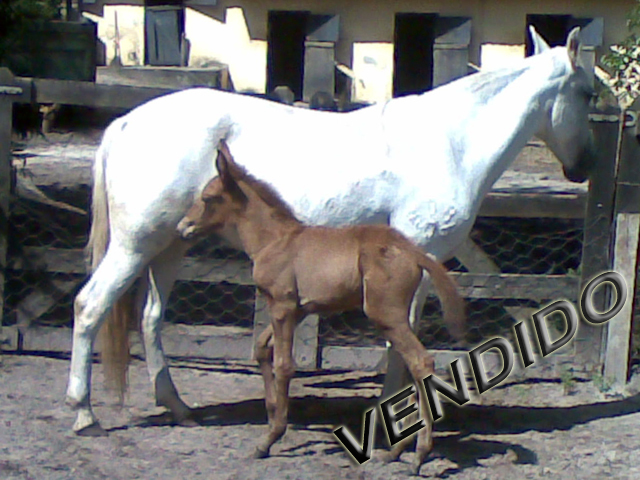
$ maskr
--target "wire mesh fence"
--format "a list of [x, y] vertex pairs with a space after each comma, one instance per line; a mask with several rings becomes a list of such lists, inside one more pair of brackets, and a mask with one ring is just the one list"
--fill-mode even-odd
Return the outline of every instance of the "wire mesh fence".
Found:
[[[501, 273], [510, 274], [566, 275], [577, 279], [580, 267], [583, 226], [583, 220], [494, 218], [479, 218], [474, 227], [471, 237], [496, 265]], [[514, 292], [515, 297], [510, 297], [509, 292], [496, 294], [494, 298], [467, 298], [468, 330], [466, 340], [473, 345], [493, 336], [511, 337], [513, 325], [553, 300], [565, 298], [575, 302], [577, 295], [577, 289], [566, 288], [546, 291], [547, 298], [523, 298]], [[320, 325], [320, 343], [332, 345], [360, 344], [381, 345], [385, 342], [358, 311], [327, 317]], [[443, 323], [439, 304], [435, 298], [428, 298], [418, 332], [419, 339], [429, 348], [435, 349], [450, 348], [455, 343]], [[463, 265], [455, 259], [447, 264], [452, 271], [469, 272]]]
[[[67, 250], [79, 253], [86, 243], [89, 229], [89, 217], [14, 197], [11, 205], [9, 254], [10, 258], [5, 303], [4, 324], [32, 324], [48, 326], [72, 326], [73, 299], [87, 275], [56, 270], [55, 265], [34, 265], [28, 263], [30, 248], [56, 252]], [[495, 265], [498, 271], [504, 274], [560, 275], [575, 277], [579, 274], [582, 246], [583, 220], [557, 219], [478, 218], [471, 236]], [[226, 282], [211, 283], [192, 278], [177, 281], [171, 294], [165, 321], [190, 325], [232, 326], [247, 329], [252, 329], [255, 304], [255, 288], [251, 285]], [[578, 292], [574, 290], [547, 291], [547, 299], [504, 291], [468, 297], [468, 341], [473, 344], [497, 335], [509, 337], [514, 324], [553, 299], [565, 298], [575, 301]], [[319, 326], [319, 345], [381, 345], [384, 341], [359, 311], [325, 317]], [[426, 346], [433, 349], [450, 348], [454, 343], [441, 319], [439, 304], [434, 297], [427, 300], [419, 330], [419, 337]], [[187, 255], [203, 263], [214, 260], [223, 260], [230, 266], [249, 261], [242, 253], [205, 241], [193, 248]], [[46, 191], [51, 198], [88, 210], [89, 191]], [[448, 265], [455, 272], [468, 272], [464, 265], [453, 259]]]

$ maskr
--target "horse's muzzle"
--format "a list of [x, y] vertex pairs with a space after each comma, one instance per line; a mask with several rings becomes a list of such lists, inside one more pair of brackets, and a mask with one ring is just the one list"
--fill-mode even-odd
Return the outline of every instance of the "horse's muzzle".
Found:
[[563, 168], [563, 172], [565, 176], [569, 181], [577, 183], [582, 183], [588, 179], [589, 177], [588, 173], [584, 172], [581, 168], [575, 168], [571, 169]]

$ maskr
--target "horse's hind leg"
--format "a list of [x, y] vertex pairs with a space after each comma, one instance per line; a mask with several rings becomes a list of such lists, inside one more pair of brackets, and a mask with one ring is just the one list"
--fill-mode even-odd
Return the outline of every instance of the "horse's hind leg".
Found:
[[76, 297], [74, 305], [73, 345], [69, 380], [67, 392], [67, 404], [77, 411], [77, 418], [72, 430], [82, 435], [100, 435], [104, 433], [92, 411], [90, 404], [90, 393], [92, 350], [95, 337], [109, 310], [118, 299], [131, 285], [144, 266], [147, 259], [141, 255], [130, 253], [112, 244], [108, 249], [104, 258], [89, 280]]
[[149, 266], [145, 280], [141, 286], [147, 292], [143, 290], [142, 295], [146, 295], [143, 304], [142, 322], [141, 322], [147, 367], [151, 382], [153, 386], [157, 405], [166, 407], [170, 410], [176, 421], [183, 425], [191, 426], [195, 424], [191, 417], [191, 411], [179, 396], [170, 375], [169, 370], [162, 347], [161, 336], [161, 325], [168, 299], [173, 286], [180, 263], [186, 251], [190, 245], [184, 242], [176, 241], [152, 260]]

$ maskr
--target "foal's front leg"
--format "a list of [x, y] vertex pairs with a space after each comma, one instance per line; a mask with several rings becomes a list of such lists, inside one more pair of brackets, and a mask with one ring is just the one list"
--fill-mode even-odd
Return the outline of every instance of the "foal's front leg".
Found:
[[255, 349], [255, 356], [259, 366], [263, 379], [265, 391], [265, 402], [269, 425], [272, 426], [276, 408], [276, 392], [275, 379], [273, 369], [273, 329], [270, 324], [259, 336], [256, 342]]
[[[284, 435], [287, 425], [290, 381], [296, 371], [292, 353], [295, 328], [298, 318], [296, 303], [288, 300], [279, 301], [271, 299], [269, 303], [272, 320], [274, 351], [273, 349], [276, 397], [274, 414], [270, 420], [269, 431], [265, 440], [257, 447], [254, 457], [263, 458], [268, 456], [272, 445]], [[268, 381], [265, 377], [265, 386]], [[269, 403], [266, 408], [269, 409]]]

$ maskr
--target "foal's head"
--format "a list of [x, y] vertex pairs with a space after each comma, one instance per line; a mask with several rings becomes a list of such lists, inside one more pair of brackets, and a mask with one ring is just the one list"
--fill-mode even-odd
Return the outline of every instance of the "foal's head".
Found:
[[276, 224], [299, 224], [291, 209], [270, 185], [252, 176], [241, 166], [236, 164], [224, 140], [220, 143], [216, 164], [218, 175], [207, 183], [201, 195], [179, 223], [177, 229], [183, 239], [191, 239], [195, 236], [214, 232], [237, 246], [237, 225], [240, 220], [244, 225], [253, 226], [270, 221], [270, 229]]
[[216, 161], [216, 165], [219, 175], [210, 180], [187, 213], [179, 223], [176, 229], [183, 239], [190, 239], [209, 232], [215, 232], [224, 236], [224, 231], [233, 227], [239, 215], [246, 209], [248, 198], [237, 183], [237, 178], [246, 174], [233, 160], [225, 142], [221, 141]]

